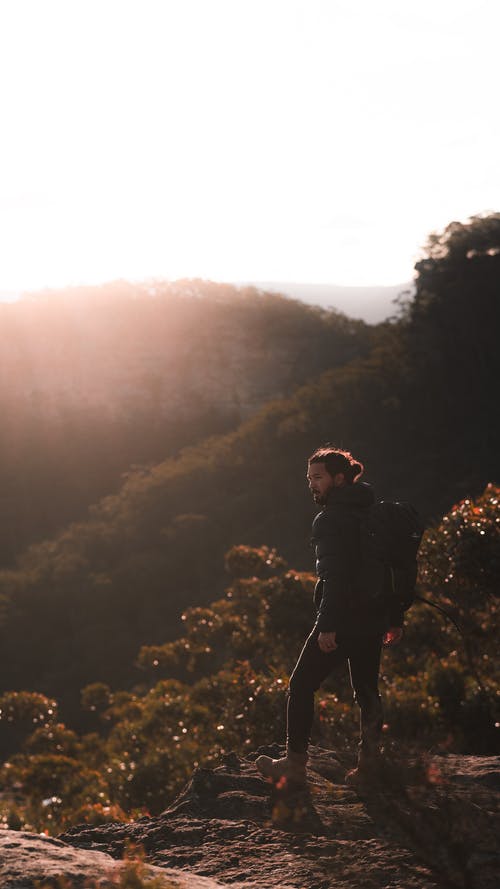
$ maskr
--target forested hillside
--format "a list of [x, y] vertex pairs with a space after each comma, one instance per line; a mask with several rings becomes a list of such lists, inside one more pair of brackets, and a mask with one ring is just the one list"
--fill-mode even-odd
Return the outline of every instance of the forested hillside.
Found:
[[284, 396], [328, 367], [341, 365], [368, 352], [372, 334], [370, 327], [331, 311], [325, 311], [253, 289], [200, 281], [182, 281], [174, 283], [129, 284], [123, 281], [105, 286], [44, 293], [10, 304], [0, 304], [0, 408], [3, 422], [0, 443], [0, 565], [6, 566], [26, 545], [53, 535], [71, 521], [85, 516], [87, 507], [119, 487], [124, 472], [135, 466], [139, 471], [212, 434], [231, 430], [271, 399]]
[[220, 588], [224, 553], [233, 543], [276, 547], [298, 570], [311, 567], [308, 536], [313, 509], [305, 485], [305, 460], [314, 447], [327, 440], [349, 448], [367, 465], [367, 478], [376, 482], [378, 495], [410, 498], [428, 518], [437, 517], [463, 496], [476, 494], [497, 477], [500, 430], [495, 391], [500, 369], [497, 344], [500, 315], [500, 213], [465, 225], [453, 224], [429, 241], [426, 257], [416, 266], [416, 295], [397, 320], [382, 326], [373, 334], [371, 350], [321, 374], [287, 398], [272, 402], [229, 434], [208, 439], [145, 471], [131, 472], [118, 493], [93, 506], [89, 520], [72, 525], [58, 537], [30, 549], [20, 559], [18, 569], [2, 573], [1, 588], [7, 599], [0, 649], [3, 688], [29, 688], [60, 697], [66, 707], [75, 702], [80, 686], [102, 680], [123, 687], [141, 678], [132, 665], [141, 644], [158, 644], [178, 635], [180, 614], [188, 605], [208, 603]]

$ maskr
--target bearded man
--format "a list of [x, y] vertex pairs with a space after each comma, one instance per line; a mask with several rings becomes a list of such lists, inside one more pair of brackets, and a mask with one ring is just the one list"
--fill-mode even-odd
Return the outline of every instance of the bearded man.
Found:
[[326, 677], [347, 664], [355, 699], [360, 709], [360, 740], [357, 766], [345, 776], [350, 783], [372, 778], [380, 765], [380, 749], [382, 725], [382, 708], [378, 685], [379, 670], [382, 645], [394, 645], [402, 638], [404, 612], [395, 603], [382, 605], [360, 588], [360, 540], [359, 529], [364, 511], [374, 503], [374, 496], [371, 486], [359, 480], [364, 468], [349, 452], [331, 447], [316, 449], [308, 461], [307, 481], [314, 501], [323, 508], [313, 521], [312, 538], [315, 549], [318, 581], [315, 588], [316, 622], [304, 645], [290, 679], [287, 697], [286, 756], [277, 760], [265, 755], [257, 758], [256, 765], [262, 774], [276, 781], [283, 777], [293, 782], [305, 785], [308, 750], [314, 714], [314, 695]]

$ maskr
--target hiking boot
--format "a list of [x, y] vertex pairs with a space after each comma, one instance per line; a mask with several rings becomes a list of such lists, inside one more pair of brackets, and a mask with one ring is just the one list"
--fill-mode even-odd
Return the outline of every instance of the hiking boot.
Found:
[[360, 750], [358, 758], [358, 763], [356, 767], [348, 771], [345, 776], [345, 783], [349, 785], [358, 786], [376, 783], [381, 777], [382, 756], [379, 751], [368, 754]]
[[285, 757], [273, 760], [270, 756], [262, 755], [257, 758], [256, 763], [257, 768], [263, 776], [270, 778], [276, 782], [283, 778], [291, 783], [303, 785], [307, 784], [306, 766], [308, 757], [306, 753], [302, 754], [294, 752], [288, 749]]

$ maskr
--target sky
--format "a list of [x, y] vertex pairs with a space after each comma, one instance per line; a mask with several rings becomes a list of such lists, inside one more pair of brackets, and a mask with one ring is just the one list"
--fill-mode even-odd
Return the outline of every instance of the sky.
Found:
[[0, 290], [5, 296], [19, 291], [120, 279], [200, 277], [224, 281], [300, 281], [346, 285], [390, 285], [408, 281], [429, 233], [457, 220], [500, 209], [498, 82], [497, 64], [500, 4], [494, 0], [323, 0], [0, 0]]

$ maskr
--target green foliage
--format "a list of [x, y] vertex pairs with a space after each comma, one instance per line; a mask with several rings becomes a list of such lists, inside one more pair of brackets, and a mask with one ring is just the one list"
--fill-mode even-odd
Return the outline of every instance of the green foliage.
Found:
[[458, 261], [465, 262], [482, 257], [494, 257], [500, 253], [500, 213], [494, 213], [483, 216], [479, 215], [471, 218], [468, 223], [451, 222], [442, 233], [432, 233], [429, 237], [426, 247], [428, 262], [446, 263], [451, 264]]
[[245, 577], [254, 576], [256, 577], [269, 576], [285, 569], [286, 565], [285, 560], [278, 555], [275, 548], [272, 549], [266, 546], [258, 548], [239, 545], [231, 548], [226, 554], [224, 562], [226, 570], [232, 575], [236, 577]]
[[419, 455], [418, 473], [422, 482], [434, 463], [436, 481], [461, 499], [481, 489], [488, 480], [496, 479], [500, 441], [500, 421], [492, 406], [497, 400], [496, 387], [500, 372], [500, 354], [497, 344], [500, 315], [498, 284], [500, 277], [500, 213], [474, 217], [467, 223], [452, 222], [443, 232], [431, 234], [425, 249], [425, 255], [416, 265], [415, 298], [406, 305], [401, 332], [405, 355], [406, 378], [405, 393], [418, 424], [412, 450]]
[[0, 720], [6, 723], [15, 723], [31, 730], [37, 724], [48, 726], [55, 721], [57, 713], [57, 702], [39, 693], [27, 691], [10, 691], [0, 695]]
[[87, 686], [82, 690], [81, 697], [81, 704], [83, 709], [94, 711], [101, 711], [108, 707], [111, 703], [113, 698], [110, 688], [107, 684], [100, 682], [96, 682]]
[[61, 754], [70, 757], [77, 757], [83, 748], [76, 733], [68, 728], [62, 723], [56, 724], [47, 724], [35, 730], [26, 741], [25, 745], [27, 750], [34, 754]]
[[[199, 675], [216, 670], [229, 659], [248, 660], [255, 664], [288, 663], [290, 658], [290, 647], [299, 644], [313, 615], [312, 598], [314, 579], [310, 574], [288, 571], [283, 574], [263, 579], [255, 577], [237, 579], [226, 592], [226, 598], [215, 602], [208, 608], [190, 608], [182, 616], [185, 626], [185, 636], [175, 642], [153, 647], [147, 646], [141, 649], [138, 662], [141, 667], [165, 668], [171, 671], [175, 669]], [[260, 550], [254, 550], [255, 561], [259, 558]]]
[[441, 710], [454, 731], [462, 736], [462, 744], [472, 752], [485, 753], [497, 749], [500, 718], [500, 675], [497, 652], [499, 607], [500, 531], [500, 488], [490, 483], [479, 497], [466, 499], [453, 506], [440, 523], [425, 534], [422, 547], [421, 580], [423, 588], [435, 597], [436, 601], [451, 612], [462, 631], [461, 636], [449, 622], [443, 631], [447, 639], [457, 639], [451, 656], [443, 658], [440, 666], [434, 665], [432, 680]]
[[489, 483], [482, 495], [473, 500], [467, 498], [452, 508], [439, 525], [424, 537], [422, 553], [422, 581], [430, 591], [437, 592], [442, 591], [444, 579], [447, 600], [458, 608], [461, 620], [466, 620], [488, 597], [499, 598], [500, 592], [498, 582], [500, 575], [500, 521], [499, 517], [500, 487]]
[[[108, 788], [105, 776], [85, 765], [82, 745], [78, 759], [67, 756], [60, 752], [48, 753], [18, 753], [4, 764], [0, 773], [0, 780], [6, 792], [6, 799], [18, 799], [20, 795], [26, 800], [25, 806], [18, 808], [19, 827], [49, 830], [56, 833], [73, 823], [84, 821], [96, 824], [119, 819], [125, 819], [125, 811], [108, 799]], [[12, 816], [12, 811], [3, 817], [8, 823]]]

